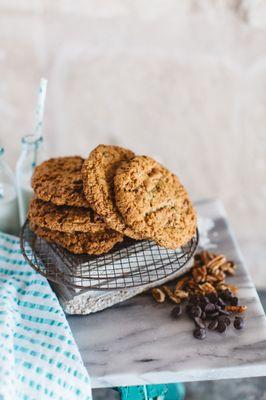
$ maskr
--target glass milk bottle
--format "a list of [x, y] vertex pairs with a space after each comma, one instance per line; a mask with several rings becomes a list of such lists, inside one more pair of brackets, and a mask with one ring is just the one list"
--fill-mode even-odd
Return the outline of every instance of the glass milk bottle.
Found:
[[18, 206], [16, 190], [15, 182], [15, 178], [12, 171], [3, 159], [4, 149], [0, 147], [0, 230], [7, 233], [17, 235], [19, 232], [19, 223]]
[[23, 137], [21, 141], [22, 145], [22, 150], [19, 158], [16, 165], [16, 178], [19, 210], [20, 224], [23, 225], [27, 216], [28, 209], [29, 203], [33, 195], [33, 191], [31, 187], [31, 179], [36, 165], [43, 161], [42, 150], [42, 145], [43, 139], [41, 136], [37, 137], [34, 135], [28, 135]]

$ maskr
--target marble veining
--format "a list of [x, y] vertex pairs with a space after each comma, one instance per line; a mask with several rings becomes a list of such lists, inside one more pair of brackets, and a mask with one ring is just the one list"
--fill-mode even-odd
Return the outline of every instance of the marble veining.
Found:
[[89, 316], [69, 316], [68, 320], [80, 350], [81, 354], [90, 374], [93, 388], [151, 383], [206, 380], [258, 376], [266, 375], [266, 319], [256, 291], [244, 265], [243, 260], [227, 221], [225, 212], [220, 202], [215, 201], [199, 202], [196, 207], [201, 216], [212, 219], [214, 225], [209, 234], [209, 243], [216, 245], [217, 251], [224, 253], [227, 257], [232, 259], [238, 264], [237, 275], [230, 280], [240, 288], [239, 295], [240, 302], [249, 306], [245, 318], [246, 326], [243, 331], [236, 331], [231, 326], [225, 336], [210, 332], [206, 341], [197, 341], [192, 336], [192, 323], [183, 315], [179, 321], [174, 321], [168, 316], [173, 306], [169, 304], [156, 304], [150, 296], [145, 294], [140, 295], [113, 307]]

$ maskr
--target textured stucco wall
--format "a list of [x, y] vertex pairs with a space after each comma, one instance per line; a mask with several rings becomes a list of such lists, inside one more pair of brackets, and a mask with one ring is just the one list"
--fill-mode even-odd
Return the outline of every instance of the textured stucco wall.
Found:
[[49, 80], [45, 126], [47, 155], [80, 153], [86, 155], [92, 147], [101, 142], [125, 145], [140, 153], [146, 153], [155, 156], [178, 174], [195, 200], [204, 197], [220, 197], [224, 202], [256, 283], [260, 286], [266, 286], [266, 275], [264, 263], [266, 256], [266, 75], [266, 2], [254, 0], [247, 1], [153, 0], [134, 0], [60, 1], [52, 0], [34, 1], [0, 0], [0, 142], [5, 145], [12, 166], [18, 156], [20, 136], [32, 130], [37, 87], [40, 76], [45, 75]]

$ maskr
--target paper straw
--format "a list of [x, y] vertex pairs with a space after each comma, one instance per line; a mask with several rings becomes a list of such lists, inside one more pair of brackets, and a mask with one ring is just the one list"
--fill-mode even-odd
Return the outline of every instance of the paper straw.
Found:
[[36, 123], [35, 128], [34, 135], [38, 138], [42, 136], [43, 120], [44, 109], [45, 103], [47, 84], [47, 79], [42, 78], [40, 81], [37, 106], [36, 111]]
[[[4, 197], [4, 189], [3, 182], [0, 182], [0, 199], [3, 199]], [[1, 159], [4, 153], [4, 148], [2, 147], [0, 147], [0, 155]]]

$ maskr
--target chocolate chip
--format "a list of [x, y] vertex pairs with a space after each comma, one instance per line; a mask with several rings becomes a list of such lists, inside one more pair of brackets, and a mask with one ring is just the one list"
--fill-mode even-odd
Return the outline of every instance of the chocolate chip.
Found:
[[196, 325], [197, 326], [202, 329], [205, 329], [206, 328], [206, 324], [205, 323], [201, 318], [197, 317], [196, 318], [195, 316], [194, 321]]
[[206, 314], [208, 314], [212, 313], [216, 311], [216, 308], [214, 304], [212, 303], [208, 303], [205, 307], [204, 312], [205, 310]]
[[208, 297], [211, 303], [212, 303], [216, 304], [218, 300], [218, 296], [214, 293], [213, 292], [209, 294]]
[[231, 322], [230, 318], [226, 317], [224, 318], [224, 322], [228, 327], [231, 323]]
[[201, 340], [205, 339], [206, 335], [206, 329], [199, 328], [197, 327], [193, 332], [193, 336], [197, 339]]
[[228, 326], [232, 323], [231, 322], [230, 318], [224, 315], [222, 315], [218, 317], [218, 321], [222, 321], [223, 322]]
[[238, 298], [236, 297], [232, 297], [230, 300], [230, 304], [233, 306], [237, 306], [238, 304]]
[[182, 310], [180, 305], [178, 305], [174, 307], [171, 312], [171, 317], [175, 319], [179, 317], [182, 313]]
[[199, 301], [199, 296], [194, 294], [195, 295], [190, 296], [189, 301], [192, 305], [197, 305]]
[[200, 304], [203, 309], [205, 308], [207, 304], [210, 304], [210, 302], [207, 296], [202, 296], [200, 300]]
[[206, 304], [209, 303], [210, 303], [210, 301], [208, 297], [207, 296], [203, 296], [203, 300]]
[[233, 296], [232, 293], [229, 289], [224, 289], [226, 290], [222, 291], [220, 297], [222, 297], [222, 299], [226, 301], [230, 301]]
[[216, 330], [220, 333], [224, 333], [226, 331], [226, 327], [227, 327], [225, 323], [222, 321], [218, 321], [218, 324]]
[[187, 304], [185, 309], [188, 314], [189, 314], [191, 309], [193, 305], [189, 303]]
[[244, 325], [244, 321], [243, 318], [239, 317], [236, 316], [234, 321], [234, 325], [235, 329], [239, 329], [237, 330], [243, 329]]
[[203, 311], [201, 315], [201, 319], [204, 320], [206, 320], [206, 313]]
[[214, 312], [209, 314], [208, 313], [208, 318], [213, 319], [217, 318], [219, 316], [219, 312], [217, 311]]
[[216, 319], [212, 321], [211, 321], [208, 326], [208, 329], [211, 330], [216, 330], [216, 329], [218, 325], [218, 320]]
[[226, 304], [220, 296], [218, 299], [218, 303], [221, 307], [225, 307], [226, 305]]
[[198, 306], [192, 306], [189, 312], [190, 317], [194, 318], [196, 317], [200, 317], [202, 313], [202, 311], [200, 307]]
[[222, 309], [221, 308], [219, 312], [222, 316], [223, 315], [229, 316], [231, 314], [226, 310]]

